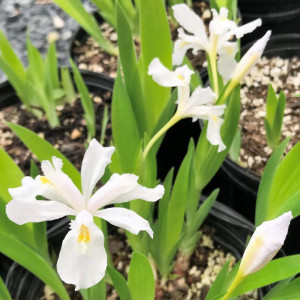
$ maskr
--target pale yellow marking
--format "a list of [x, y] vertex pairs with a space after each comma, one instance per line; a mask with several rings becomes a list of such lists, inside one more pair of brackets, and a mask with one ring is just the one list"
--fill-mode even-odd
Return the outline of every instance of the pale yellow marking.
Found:
[[217, 122], [218, 122], [218, 118], [213, 114], [211, 115], [214, 121]]
[[178, 78], [183, 81], [184, 80], [183, 76], [179, 75], [178, 74]]
[[49, 184], [53, 185], [53, 184], [48, 178], [44, 176], [40, 176], [40, 179], [43, 184]]
[[84, 244], [90, 241], [90, 235], [89, 228], [83, 224], [82, 224], [80, 228], [80, 231], [77, 239], [79, 243], [84, 243]]
[[189, 43], [185, 41], [183, 41], [180, 43], [180, 47], [183, 47]]

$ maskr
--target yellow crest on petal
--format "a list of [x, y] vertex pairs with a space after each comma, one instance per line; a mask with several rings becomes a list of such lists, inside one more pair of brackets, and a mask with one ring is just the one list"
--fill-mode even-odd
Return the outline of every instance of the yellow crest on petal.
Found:
[[40, 176], [40, 179], [43, 184], [49, 184], [53, 185], [53, 183], [45, 176]]
[[79, 234], [77, 239], [79, 243], [86, 243], [90, 241], [90, 232], [88, 227], [83, 224], [82, 224], [80, 228]]

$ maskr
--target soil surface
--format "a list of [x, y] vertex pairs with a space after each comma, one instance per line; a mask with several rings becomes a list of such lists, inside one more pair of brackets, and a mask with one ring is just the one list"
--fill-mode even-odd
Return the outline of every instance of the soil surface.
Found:
[[[0, 111], [0, 146], [11, 156], [21, 169], [28, 175], [30, 172], [30, 160], [35, 158], [31, 153], [13, 133], [6, 124], [6, 121], [21, 125], [33, 131], [46, 140], [65, 155], [80, 171], [82, 159], [85, 152], [85, 146], [87, 146], [87, 135], [86, 122], [83, 117], [84, 113], [79, 98], [74, 103], [65, 105], [57, 108], [59, 119], [62, 126], [54, 129], [50, 128], [45, 118], [38, 120], [34, 115], [29, 112], [21, 105], [12, 106], [5, 108]], [[102, 118], [105, 106], [108, 106], [110, 116], [111, 92], [100, 89], [92, 98], [93, 99], [96, 119], [96, 138], [100, 141]], [[109, 120], [106, 130], [104, 140], [104, 145], [109, 146], [111, 138], [111, 124]]]
[[287, 147], [288, 152], [300, 139], [300, 98], [294, 96], [300, 93], [300, 61], [299, 57], [294, 57], [290, 59], [283, 59], [279, 57], [275, 57], [269, 58], [263, 57], [251, 71], [242, 84], [241, 95], [242, 108], [240, 121], [240, 125], [242, 129], [242, 146], [240, 151], [242, 164], [248, 167], [251, 171], [260, 176], [264, 170], [267, 160], [273, 151], [268, 147], [265, 133], [264, 120], [266, 113], [266, 102], [268, 89], [268, 85], [272, 84], [277, 96], [282, 90], [286, 97], [286, 106], [284, 113], [281, 141], [288, 136], [292, 136], [291, 140]]
[[[81, 41], [77, 40], [74, 41], [75, 45], [73, 49], [73, 56], [80, 69], [86, 69], [91, 71], [104, 73], [112, 77], [116, 77], [117, 67], [118, 60], [116, 56], [110, 55], [100, 48], [97, 42], [91, 37], [86, 38]], [[201, 17], [205, 24], [207, 33], [208, 33], [208, 25], [212, 17], [212, 15], [207, 2], [203, 1], [193, 1], [193, 10]], [[190, 49], [187, 54], [187, 55], [196, 71], [200, 72], [204, 70], [204, 65], [206, 58], [204, 51], [199, 51], [197, 55], [193, 55]], [[100, 26], [104, 37], [116, 46], [117, 44], [117, 33], [108, 23], [102, 23]], [[178, 23], [177, 25], [173, 19], [169, 18], [172, 39], [174, 42], [177, 38], [177, 33]], [[135, 39], [136, 50], [139, 54], [139, 39]]]

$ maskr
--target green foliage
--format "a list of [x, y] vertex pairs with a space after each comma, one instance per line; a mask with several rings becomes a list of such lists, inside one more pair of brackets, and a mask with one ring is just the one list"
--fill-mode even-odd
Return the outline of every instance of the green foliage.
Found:
[[283, 92], [280, 92], [278, 99], [272, 85], [269, 85], [267, 100], [266, 107], [266, 116], [264, 122], [266, 132], [266, 136], [269, 147], [273, 149], [280, 143], [281, 131], [282, 124], [284, 115], [284, 111], [286, 103], [286, 98]]
[[266, 166], [260, 182], [256, 203], [255, 222], [255, 226], [259, 226], [263, 221], [267, 220], [267, 213], [269, 209], [270, 204], [269, 202], [270, 194], [274, 176], [278, 167], [285, 149], [290, 139], [287, 138], [275, 149]]
[[155, 233], [152, 248], [151, 248], [153, 257], [156, 262], [157, 267], [165, 278], [170, 271], [174, 257], [178, 249], [180, 242], [182, 239], [182, 230], [184, 223], [184, 219], [189, 191], [190, 174], [194, 153], [194, 145], [192, 141], [190, 143], [188, 151], [180, 167], [174, 183], [173, 189], [171, 190], [173, 171], [170, 171], [166, 178], [164, 183], [165, 189], [165, 193], [159, 204], [159, 214], [155, 226]]
[[290, 210], [292, 211], [293, 217], [297, 217], [300, 213], [300, 184], [299, 180], [300, 176], [300, 163], [298, 158], [300, 154], [300, 143], [297, 143], [283, 159], [282, 158], [283, 153], [290, 139], [288, 138], [282, 142], [274, 151], [268, 162], [262, 177], [257, 198], [256, 213], [256, 218], [255, 222], [256, 226], [260, 225], [263, 221], [273, 219]]
[[55, 156], [63, 160], [63, 170], [72, 180], [76, 186], [80, 189], [81, 185], [81, 180], [80, 175], [78, 171], [68, 159], [59, 151], [53, 147], [50, 143], [45, 140], [41, 138], [35, 133], [24, 127], [11, 123], [7, 123], [10, 128], [22, 141], [31, 151], [34, 155], [35, 154], [40, 161], [45, 160], [51, 160], [52, 156]]
[[1, 277], [0, 278], [0, 299], [5, 300], [12, 300], [12, 299], [3, 281]]
[[[214, 146], [210, 144], [206, 137], [207, 127], [207, 122], [202, 131], [198, 142], [196, 147], [195, 158], [195, 180], [197, 184], [197, 190], [201, 191], [214, 176], [221, 165], [227, 154], [234, 137], [238, 125], [240, 110], [240, 88], [238, 85], [229, 96], [227, 102], [227, 107], [225, 111], [224, 118], [224, 122], [222, 126], [220, 131], [222, 140], [226, 146], [225, 150], [221, 152], [217, 152], [218, 146]], [[222, 94], [218, 97], [221, 98]]]
[[229, 154], [228, 152], [230, 158], [237, 163], [239, 162], [240, 155], [241, 141], [241, 128], [238, 128], [235, 135], [229, 150]]
[[297, 278], [291, 281], [292, 278], [288, 278], [287, 280], [282, 281], [279, 283], [273, 288], [271, 290], [266, 296], [264, 296], [263, 300], [277, 300], [294, 299], [298, 299], [300, 294], [300, 277]]
[[[207, 295], [206, 296], [206, 300], [210, 300], [217, 299], [220, 297], [220, 290], [221, 292], [224, 288], [225, 283], [230, 262], [227, 262], [222, 268], [220, 272], [218, 274], [215, 280], [211, 286]], [[222, 292], [221, 295], [223, 294]]]
[[187, 209], [186, 219], [184, 231], [184, 237], [180, 245], [180, 249], [184, 254], [188, 255], [192, 254], [201, 236], [201, 232], [199, 230], [209, 213], [218, 195], [219, 191], [218, 189], [214, 190], [204, 202], [199, 206], [199, 198], [200, 196], [190, 184], [189, 188], [190, 192], [194, 192], [194, 198], [191, 194], [187, 199], [187, 202], [192, 201], [192, 206], [191, 204], [189, 210]]
[[88, 139], [90, 140], [94, 137], [96, 132], [95, 125], [95, 114], [94, 109], [93, 102], [89, 94], [89, 92], [78, 69], [72, 60], [70, 60], [70, 63], [73, 71], [75, 83], [80, 96], [81, 103], [85, 113], [84, 116], [85, 119], [87, 124], [88, 134]]
[[31, 247], [14, 236], [10, 234], [0, 231], [0, 238], [2, 242], [0, 244], [0, 252], [9, 257], [27, 269], [47, 284], [64, 300], [68, 300], [70, 299], [67, 292], [64, 287], [60, 279], [50, 262], [33, 249]]
[[140, 138], [135, 118], [133, 111], [123, 80], [122, 80], [120, 72], [118, 71], [117, 77], [115, 82], [113, 95], [112, 106], [112, 128], [114, 140], [114, 144], [116, 148], [114, 156], [118, 158], [119, 164], [119, 170], [114, 170], [114, 172], [132, 172], [135, 168], [138, 152], [140, 145]]
[[9, 81], [15, 90], [19, 98], [27, 108], [39, 118], [45, 114], [51, 127], [55, 127], [59, 125], [59, 120], [56, 111], [56, 105], [63, 100], [66, 94], [68, 101], [71, 97], [72, 83], [69, 77], [68, 80], [66, 71], [63, 72], [63, 87], [62, 89], [59, 78], [57, 58], [55, 45], [50, 43], [47, 56], [43, 59], [41, 55], [31, 42], [27, 35], [27, 52], [29, 65], [27, 69], [23, 66], [21, 62], [17, 57], [13, 49], [1, 31], [0, 34], [0, 68], [6, 75]]
[[71, 77], [69, 68], [64, 67], [66, 68], [61, 68], [61, 73], [62, 87], [64, 91], [66, 99], [67, 102], [71, 103], [76, 99], [76, 95]]
[[84, 289], [80, 290], [81, 295], [83, 296], [84, 300], [102, 300], [106, 299], [106, 284], [104, 279], [103, 278], [100, 282], [93, 286], [87, 289]]
[[128, 283], [129, 289], [131, 293], [131, 300], [153, 300], [155, 293], [155, 283], [151, 266], [147, 258], [143, 255], [139, 253], [133, 252], [132, 257], [129, 269], [128, 278]]
[[9, 188], [15, 188], [21, 185], [21, 181], [24, 176], [22, 172], [10, 157], [4, 150], [0, 148], [0, 231], [10, 234], [13, 234], [19, 237], [25, 242], [35, 248], [38, 248], [38, 244], [36, 244], [34, 233], [34, 229], [33, 224], [29, 223], [22, 226], [17, 225], [9, 220], [5, 212], [5, 207], [7, 203], [12, 199], [8, 191]]
[[248, 291], [256, 289], [285, 279], [295, 275], [300, 272], [300, 255], [293, 255], [285, 257], [276, 259], [268, 263], [265, 267], [258, 271], [246, 277], [237, 287], [232, 294], [232, 296], [237, 296], [242, 294]]
[[116, 4], [117, 26], [118, 40], [118, 45], [120, 53], [120, 65], [121, 65], [124, 78], [124, 81], [128, 95], [135, 117], [139, 131], [140, 136], [142, 139], [145, 131], [146, 131], [145, 116], [145, 107], [142, 90], [141, 80], [138, 68], [138, 62], [131, 30], [129, 24], [128, 19], [125, 14], [120, 4], [120, 1], [117, 1]]
[[165, 6], [163, 0], [158, 0], [154, 1], [140, 1], [140, 22], [141, 42], [140, 69], [145, 102], [145, 107], [148, 133], [152, 134], [159, 117], [168, 101], [170, 96], [170, 88], [166, 88], [159, 85], [147, 74], [149, 65], [154, 58], [158, 57], [165, 66], [170, 69], [172, 68], [172, 52], [170, 32], [168, 21], [167, 19]]
[[121, 300], [131, 300], [131, 294], [127, 283], [123, 276], [116, 270], [110, 266], [108, 266], [107, 269], [110, 279], [111, 279], [115, 289], [116, 289]]

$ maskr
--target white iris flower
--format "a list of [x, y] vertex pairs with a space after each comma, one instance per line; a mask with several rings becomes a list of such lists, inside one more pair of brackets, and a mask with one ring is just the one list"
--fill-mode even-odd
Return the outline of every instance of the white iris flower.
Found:
[[173, 56], [173, 65], [180, 65], [182, 62], [185, 54], [188, 49], [192, 49], [195, 56], [199, 50], [203, 50], [207, 52], [209, 56], [215, 57], [217, 53], [221, 59], [222, 56], [222, 61], [228, 65], [233, 62], [238, 48], [236, 42], [231, 42], [230, 40], [232, 36], [236, 36], [236, 38], [240, 38], [246, 34], [250, 33], [263, 23], [260, 18], [258, 19], [239, 27], [232, 21], [228, 19], [228, 9], [224, 7], [221, 8], [219, 14], [212, 8], [213, 18], [209, 25], [209, 30], [210, 34], [208, 37], [205, 30], [205, 26], [201, 18], [185, 4], [180, 4], [172, 6], [174, 17], [177, 21], [185, 30], [192, 34], [186, 34], [182, 28], [178, 28], [178, 40], [175, 42]]
[[[96, 284], [104, 277], [107, 264], [107, 257], [104, 246], [104, 238], [103, 234], [93, 221], [93, 217], [99, 217], [114, 225], [119, 226], [135, 234], [143, 229], [153, 238], [153, 232], [148, 222], [131, 210], [119, 207], [100, 209], [109, 204], [122, 203], [135, 199], [140, 199], [152, 202], [156, 201], [164, 195], [164, 188], [161, 184], [153, 188], [147, 188], [137, 183], [138, 177], [133, 174], [113, 174], [107, 183], [99, 189], [92, 195], [95, 185], [103, 175], [106, 167], [110, 163], [114, 147], [103, 147], [94, 138], [90, 143], [83, 159], [81, 171], [82, 194], [71, 180], [62, 170], [62, 160], [56, 157], [52, 157], [52, 161], [43, 161], [41, 166], [44, 175], [35, 178], [27, 177], [23, 178], [21, 187], [10, 189], [10, 193], [13, 198], [6, 206], [6, 211], [10, 220], [21, 225], [28, 222], [37, 222], [53, 220], [69, 215], [76, 216], [75, 221], [71, 221], [70, 230], [63, 241], [57, 264], [57, 271], [64, 282], [76, 285], [76, 290], [88, 288]], [[37, 200], [36, 196], [42, 196], [47, 200]]]
[[160, 61], [157, 57], [150, 64], [148, 70], [148, 74], [152, 76], [154, 81], [156, 81], [159, 85], [167, 87], [178, 87], [178, 98], [177, 102], [178, 106], [175, 114], [168, 124], [173, 124], [181, 119], [191, 117], [194, 122], [199, 119], [208, 120], [207, 137], [208, 141], [213, 145], [218, 145], [218, 152], [223, 151], [226, 147], [221, 138], [220, 133], [220, 129], [223, 122], [222, 118], [220, 118], [224, 113], [226, 105], [214, 105], [214, 101], [216, 97], [215, 93], [213, 93], [210, 87], [204, 88], [199, 87], [195, 89], [191, 96], [190, 93], [190, 80], [191, 76], [194, 72], [185, 65], [176, 69], [173, 71], [168, 70]]
[[245, 251], [240, 264], [237, 274], [226, 293], [221, 300], [227, 300], [235, 289], [247, 276], [256, 272], [264, 267], [267, 263], [271, 261], [283, 245], [288, 232], [289, 225], [293, 217], [291, 211], [289, 211], [276, 218], [272, 220], [263, 222], [260, 226], [257, 227], [248, 244]]
[[283, 245], [288, 232], [289, 225], [293, 217], [291, 211], [289, 211], [276, 218], [272, 220], [263, 222], [261, 225], [257, 227], [249, 242], [242, 258], [240, 266], [238, 271], [242, 276], [246, 276], [251, 274], [257, 271], [262, 268], [270, 261], [271, 261]]

